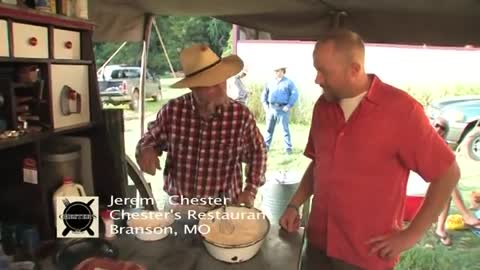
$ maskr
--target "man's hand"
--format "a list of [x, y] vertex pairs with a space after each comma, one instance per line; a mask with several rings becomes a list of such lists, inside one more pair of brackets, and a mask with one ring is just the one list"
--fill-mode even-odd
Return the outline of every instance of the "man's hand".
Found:
[[386, 260], [391, 260], [395, 258], [399, 255], [404, 251], [409, 249], [414, 246], [417, 241], [421, 238], [421, 235], [417, 235], [407, 229], [406, 230], [396, 231], [390, 234], [385, 235], [377, 237], [371, 239], [366, 243], [370, 246], [369, 253], [371, 255], [376, 255], [380, 258]]
[[285, 106], [281, 109], [285, 112], [287, 112], [291, 109], [287, 106]]
[[160, 165], [157, 152], [156, 151], [153, 147], [149, 147], [147, 148], [143, 148], [139, 154], [139, 165], [141, 170], [151, 175], [155, 175], [156, 171], [156, 169], [161, 169]]
[[282, 216], [280, 219], [280, 224], [282, 228], [288, 232], [294, 232], [298, 230], [300, 226], [300, 216], [298, 212], [298, 210], [293, 207], [287, 207]]
[[247, 190], [245, 190], [239, 194], [238, 198], [236, 203], [240, 205], [240, 204], [244, 204], [247, 207], [253, 207], [255, 199], [255, 197], [253, 193]]

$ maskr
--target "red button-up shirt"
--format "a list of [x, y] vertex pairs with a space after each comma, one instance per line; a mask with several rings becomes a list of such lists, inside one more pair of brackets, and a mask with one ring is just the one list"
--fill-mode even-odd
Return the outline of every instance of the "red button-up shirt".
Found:
[[406, 185], [410, 169], [417, 172], [428, 182], [443, 174], [454, 160], [454, 155], [431, 126], [421, 105], [406, 93], [382, 82], [372, 74], [372, 83], [368, 92], [346, 123], [342, 111], [338, 103], [330, 103], [322, 97], [317, 101], [314, 108], [312, 124], [305, 154], [314, 161], [314, 195], [308, 227], [308, 239], [312, 245], [325, 251], [327, 255], [366, 269], [372, 270], [393, 268], [397, 260], [387, 261], [375, 255], [368, 256], [369, 247], [366, 243], [369, 239], [389, 233], [402, 227], [404, 203], [406, 198]]
[[164, 173], [165, 177], [164, 190], [170, 195], [180, 195], [188, 198], [197, 197], [216, 197], [221, 195], [236, 199], [242, 189], [243, 182], [242, 175], [242, 161], [246, 163], [246, 190], [256, 193], [258, 187], [263, 184], [267, 157], [263, 138], [257, 127], [252, 113], [244, 106], [231, 100], [227, 106], [218, 107], [215, 114], [209, 119], [205, 120], [200, 117], [194, 103], [192, 93], [185, 95], [170, 101], [160, 110], [155, 121], [148, 123], [148, 130], [138, 144], [137, 149], [137, 157], [140, 148], [153, 147], [167, 152]]

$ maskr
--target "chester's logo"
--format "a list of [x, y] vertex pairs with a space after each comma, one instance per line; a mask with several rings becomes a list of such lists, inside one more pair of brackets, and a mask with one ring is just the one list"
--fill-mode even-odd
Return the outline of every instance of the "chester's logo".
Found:
[[98, 197], [56, 197], [56, 206], [57, 220], [56, 218], [57, 234], [57, 238], [94, 238], [98, 237], [98, 229], [99, 225], [98, 216], [99, 209], [98, 208]]

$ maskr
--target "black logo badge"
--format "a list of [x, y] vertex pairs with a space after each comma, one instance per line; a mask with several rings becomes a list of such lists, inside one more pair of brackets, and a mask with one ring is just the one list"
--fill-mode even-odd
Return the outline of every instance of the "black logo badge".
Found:
[[82, 200], [73, 200], [73, 197], [65, 197], [60, 199], [64, 207], [63, 211], [58, 211], [62, 213], [58, 217], [64, 226], [59, 226], [58, 221], [57, 222], [57, 237], [98, 237], [98, 202], [95, 197], [79, 197], [85, 199], [89, 198], [86, 202]]

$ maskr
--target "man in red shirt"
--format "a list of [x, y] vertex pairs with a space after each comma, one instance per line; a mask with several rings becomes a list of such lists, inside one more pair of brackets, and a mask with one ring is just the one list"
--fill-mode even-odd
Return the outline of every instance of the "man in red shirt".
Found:
[[[316, 44], [313, 55], [314, 66], [317, 71], [316, 82], [323, 88], [323, 94], [315, 104], [310, 133], [305, 152], [306, 156], [312, 159], [295, 194], [279, 222], [288, 231], [295, 231], [299, 226], [298, 207], [313, 195], [312, 207], [307, 230], [308, 245], [304, 262], [305, 269], [363, 269], [376, 270], [393, 269], [401, 252], [412, 247], [431, 226], [446, 203], [460, 176], [459, 169], [452, 152], [431, 126], [421, 105], [405, 92], [384, 83], [374, 75], [366, 74], [364, 66], [364, 43], [358, 35], [346, 30], [338, 30], [328, 34]], [[411, 169], [431, 183], [423, 205], [416, 217], [407, 228], [403, 228], [403, 213], [408, 175]]]
[[[236, 54], [221, 59], [205, 45], [194, 45], [183, 50], [179, 57], [186, 77], [171, 86], [175, 88], [190, 88], [192, 92], [171, 100], [159, 111], [156, 119], [148, 125], [148, 130], [138, 144], [136, 156], [138, 164], [143, 171], [153, 175], [159, 166], [158, 155], [167, 152], [164, 174], [165, 178], [164, 189], [172, 198], [200, 198], [225, 197], [237, 203], [241, 203], [252, 206], [258, 189], [263, 184], [267, 158], [262, 136], [256, 125], [253, 114], [243, 105], [228, 98], [226, 91], [226, 80], [243, 69], [243, 61]], [[243, 188], [242, 162], [246, 163], [246, 184]]]

